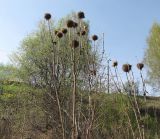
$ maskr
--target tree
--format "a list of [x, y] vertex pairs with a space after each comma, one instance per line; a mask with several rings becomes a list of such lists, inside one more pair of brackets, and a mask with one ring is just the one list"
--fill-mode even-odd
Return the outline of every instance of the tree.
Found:
[[[92, 106], [91, 97], [91, 92], [99, 80], [96, 76], [99, 66], [97, 52], [96, 48], [97, 46], [96, 40], [98, 40], [98, 38], [95, 34], [92, 38], [94, 43], [89, 39], [89, 26], [87, 22], [78, 18], [77, 14], [73, 13], [72, 15], [67, 17], [60, 20], [57, 26], [54, 23], [54, 21], [49, 19], [50, 15], [46, 13], [45, 17], [47, 21], [42, 21], [39, 26], [38, 30], [28, 36], [24, 39], [20, 48], [18, 52], [13, 55], [13, 60], [19, 68], [19, 72], [18, 73], [22, 79], [32, 85], [45, 89], [46, 93], [45, 93], [43, 106], [46, 112], [47, 125], [49, 124], [56, 131], [57, 135], [62, 135], [62, 138], [69, 138], [72, 133], [72, 138], [76, 138], [80, 134], [80, 131], [87, 135], [91, 132], [91, 128], [93, 124], [94, 114], [94, 109]], [[88, 98], [88, 103], [89, 110], [85, 109], [85, 110], [89, 111], [89, 116], [86, 112], [83, 114], [84, 108], [82, 111], [82, 95], [86, 95], [87, 92]], [[81, 118], [82, 113], [86, 118]], [[79, 14], [83, 15], [81, 11]], [[90, 46], [93, 45], [94, 49]]]
[[144, 58], [145, 64], [146, 64], [148, 68], [149, 82], [150, 84], [154, 86], [158, 89], [160, 89], [160, 61], [159, 63], [160, 59], [160, 24], [156, 23], [154, 23], [151, 30], [147, 41], [148, 45], [148, 49], [147, 47]]
[[10, 65], [6, 65], [0, 64], [0, 81], [2, 81], [6, 80], [4, 81], [8, 80], [12, 81], [10, 80], [15, 81], [17, 80], [16, 75], [16, 70], [17, 70], [14, 66]]

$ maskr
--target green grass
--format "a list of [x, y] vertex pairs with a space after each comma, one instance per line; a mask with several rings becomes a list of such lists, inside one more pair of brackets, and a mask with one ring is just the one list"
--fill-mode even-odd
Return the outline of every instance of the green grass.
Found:
[[[24, 131], [27, 136], [30, 126], [30, 122], [35, 122], [38, 124], [39, 122], [42, 127], [45, 123], [44, 119], [45, 115], [42, 104], [43, 102], [43, 96], [45, 92], [41, 89], [35, 88], [25, 84], [18, 84], [16, 83], [8, 84], [4, 83], [3, 86], [3, 94], [0, 95], [0, 113], [1, 117], [7, 117], [10, 111], [13, 114], [10, 116], [13, 120], [13, 133], [16, 134], [21, 129], [24, 122], [26, 126], [25, 127]], [[126, 113], [129, 115], [132, 123], [133, 128], [137, 133], [137, 127], [132, 109], [128, 99], [127, 95], [119, 94], [94, 93], [91, 98], [95, 104], [96, 108], [95, 113], [96, 113], [96, 117], [94, 125], [97, 127], [95, 132], [98, 132], [104, 136], [108, 136], [111, 134], [117, 134], [115, 130], [119, 130], [122, 132], [125, 130], [127, 130], [128, 124]], [[160, 98], [156, 97], [147, 97], [147, 101], [144, 103], [144, 98], [141, 96], [137, 98], [140, 109], [142, 113], [142, 119], [146, 128], [147, 126], [146, 133], [149, 139], [151, 139], [157, 136], [160, 137], [159, 128], [160, 130], [160, 115], [159, 117], [160, 111]], [[87, 95], [83, 95], [83, 99], [85, 103], [83, 104], [84, 112], [87, 111], [88, 106], [86, 105], [88, 100]], [[143, 114], [147, 109], [147, 115]], [[24, 116], [27, 117], [24, 121]], [[65, 95], [69, 95], [66, 92]], [[132, 95], [130, 99], [133, 99]], [[124, 136], [120, 137], [124, 139]]]

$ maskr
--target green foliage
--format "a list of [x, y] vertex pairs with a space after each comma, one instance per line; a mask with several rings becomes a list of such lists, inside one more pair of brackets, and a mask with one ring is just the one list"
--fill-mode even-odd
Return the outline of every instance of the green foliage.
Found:
[[[27, 36], [22, 42], [21, 46], [18, 51], [11, 56], [12, 60], [18, 68], [18, 72], [17, 76], [21, 79], [26, 82], [33, 83], [37, 85], [44, 86], [48, 86], [52, 84], [53, 84], [52, 77], [54, 73], [53, 72], [53, 70], [57, 70], [55, 72], [57, 80], [61, 80], [63, 75], [64, 77], [62, 78], [67, 78], [67, 82], [68, 86], [70, 83], [72, 72], [72, 66], [73, 62], [72, 57], [72, 51], [71, 47], [72, 47], [71, 41], [75, 39], [80, 40], [78, 35], [76, 33], [81, 29], [77, 28], [76, 30], [74, 29], [68, 29], [68, 33], [66, 34], [60, 39], [54, 34], [55, 29], [59, 31], [65, 26], [66, 26], [66, 22], [69, 18], [74, 19], [74, 21], [78, 22], [78, 20], [75, 15], [75, 13], [72, 13], [72, 14], [60, 20], [56, 26], [52, 20], [50, 23], [50, 31], [47, 23], [41, 22], [40, 23], [36, 31]], [[91, 43], [90, 43], [88, 35], [89, 35], [89, 30], [84, 37], [81, 38], [81, 42], [82, 42], [79, 47], [75, 49], [76, 59], [75, 58], [76, 64], [77, 62], [76, 69], [77, 69], [79, 74], [85, 75], [86, 74], [87, 64], [89, 63], [93, 63], [93, 55], [94, 55], [91, 50]], [[86, 22], [82, 22], [81, 24], [82, 28], [84, 25], [88, 27], [89, 26]], [[55, 47], [52, 42], [52, 41], [56, 42]], [[83, 80], [81, 75], [81, 80], [79, 77], [79, 82]], [[84, 47], [82, 48], [80, 50], [80, 47]], [[51, 33], [52, 35], [52, 40], [51, 37]]]
[[151, 30], [147, 41], [148, 43], [148, 47], [145, 53], [145, 55], [144, 60], [148, 68], [148, 74], [150, 79], [150, 83], [155, 86], [155, 87], [160, 88], [159, 84], [160, 82], [160, 66], [159, 62], [160, 58], [160, 24], [156, 23], [154, 23]]
[[[40, 135], [48, 134], [49, 130], [46, 127], [47, 123], [46, 122], [46, 112], [43, 105], [45, 94], [46, 96], [46, 91], [42, 89], [35, 88], [24, 84], [3, 84], [4, 90], [4, 94], [0, 94], [0, 113], [2, 117], [9, 118], [11, 122], [12, 132], [13, 136], [19, 137], [36, 137], [36, 132], [34, 131], [39, 129], [39, 134], [37, 137], [42, 138]], [[132, 139], [132, 135], [127, 116], [128, 113], [131, 121], [131, 124], [136, 134], [137, 126], [134, 114], [131, 106], [126, 95], [118, 94], [109, 94], [101, 93], [99, 94], [93, 94], [92, 99], [96, 106], [95, 113], [96, 114], [95, 119], [93, 131], [95, 138], [117, 137], [117, 136], [122, 139], [128, 136]], [[142, 118], [146, 128], [145, 133], [147, 139], [153, 139], [160, 136], [159, 129], [160, 129], [159, 125], [159, 121], [160, 121], [159, 117], [155, 115], [154, 111], [150, 111], [150, 108], [155, 108], [156, 112], [160, 112], [159, 108], [160, 106], [158, 98], [147, 98], [147, 104], [142, 103], [144, 98], [139, 98], [140, 109], [148, 109], [148, 115], [144, 115]], [[83, 114], [86, 113], [88, 108], [87, 103], [83, 103]], [[68, 94], [66, 90], [63, 95], [64, 99], [68, 99], [69, 92]], [[84, 102], [87, 101], [87, 95], [83, 94], [82, 98]], [[48, 101], [51, 98], [47, 98]]]
[[17, 68], [11, 65], [2, 65], [1, 63], [0, 68], [0, 81], [7, 80], [16, 80], [16, 74]]

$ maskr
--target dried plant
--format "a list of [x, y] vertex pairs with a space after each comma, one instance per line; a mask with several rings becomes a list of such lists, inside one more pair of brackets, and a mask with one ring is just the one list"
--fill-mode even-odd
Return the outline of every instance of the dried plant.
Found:
[[62, 32], [58, 32], [57, 35], [58, 38], [62, 38], [63, 37], [63, 33]]
[[132, 65], [128, 64], [124, 64], [122, 67], [123, 71], [127, 73], [130, 72], [130, 71], [132, 67]]
[[46, 13], [44, 17], [46, 20], [50, 20], [51, 18], [51, 14], [50, 13]]
[[[136, 96], [135, 88], [134, 75], [132, 69], [132, 65], [128, 64], [124, 64], [122, 67], [123, 71], [126, 73], [126, 77], [128, 82], [128, 84], [131, 89], [131, 94], [133, 93], [134, 98], [134, 102], [132, 102], [132, 100], [130, 96], [128, 96], [130, 102], [135, 116], [138, 128], [139, 134], [140, 139], [144, 139], [142, 137], [141, 125], [140, 127], [141, 116], [140, 112], [139, 107]], [[128, 76], [131, 71], [132, 79], [130, 80]]]
[[144, 64], [142, 63], [138, 63], [137, 66], [138, 70], [139, 68], [140, 74], [140, 75], [143, 87], [143, 93], [144, 99], [146, 102], [146, 92], [147, 94], [145, 82], [143, 77], [142, 70], [144, 68]]
[[86, 35], [86, 31], [84, 30], [81, 32], [82, 36]]
[[117, 61], [113, 61], [112, 67], [113, 65], [113, 67], [117, 67], [118, 66], [118, 62]]
[[93, 35], [92, 38], [93, 42], [94, 41], [98, 40], [98, 36], [97, 35]]
[[67, 22], [67, 26], [68, 28], [72, 28], [74, 25], [74, 21], [72, 20], [68, 20]]
[[[89, 27], [82, 19], [86, 17], [83, 12], [80, 12], [74, 16], [69, 18], [70, 20], [64, 20], [58, 27], [53, 25], [52, 26], [51, 14], [46, 13], [44, 17], [46, 19], [48, 27], [46, 32], [41, 34], [40, 44], [38, 43], [39, 47], [44, 46], [41, 52], [40, 50], [38, 54], [44, 57], [40, 60], [35, 57], [29, 61], [35, 61], [36, 68], [41, 70], [37, 71], [41, 74], [35, 74], [37, 80], [43, 83], [41, 87], [46, 89], [45, 92], [46, 96], [44, 105], [45, 107], [44, 112], [46, 117], [46, 128], [48, 131], [52, 130], [57, 136], [53, 138], [61, 138], [65, 139], [70, 138], [75, 139], [79, 139], [83, 138], [87, 139], [96, 138], [111, 138], [112, 133], [112, 138], [116, 138], [120, 135], [125, 135], [122, 138], [144, 139], [145, 133], [145, 124], [141, 128], [141, 116], [138, 99], [135, 89], [135, 79], [131, 64], [126, 63], [122, 67], [122, 71], [125, 72], [127, 80], [131, 92], [129, 95], [127, 88], [124, 84], [125, 79], [122, 81], [121, 75], [118, 71], [120, 61], [113, 61], [111, 70], [110, 63], [111, 59], [104, 58], [104, 33], [103, 35], [103, 39], [98, 35], [89, 36]], [[138, 63], [137, 67], [140, 71], [143, 87], [144, 96], [146, 96], [146, 87], [142, 72], [144, 66], [143, 63]], [[119, 124], [119, 119], [114, 117], [119, 112], [123, 117], [123, 121]], [[101, 50], [101, 41], [103, 41], [103, 50]], [[112, 125], [113, 129], [110, 129], [110, 122]], [[108, 102], [103, 98], [107, 97]], [[106, 128], [101, 132], [104, 126]], [[48, 43], [44, 43], [47, 39]], [[111, 115], [112, 111], [115, 115]], [[103, 58], [99, 57], [100, 54]], [[45, 53], [46, 51], [46, 55], [42, 55]], [[41, 77], [42, 74], [45, 77]], [[110, 94], [106, 94], [107, 91]], [[119, 105], [123, 105], [120, 108]], [[103, 110], [108, 112], [103, 112]]]
[[73, 23], [73, 28], [77, 28], [78, 27], [78, 23], [74, 22]]
[[62, 31], [63, 34], [66, 34], [68, 30], [65, 28], [63, 28]]
[[138, 69], [141, 70], [143, 69], [144, 65], [143, 63], [138, 63], [137, 66]]
[[78, 11], [78, 18], [81, 19], [85, 18], [85, 16], [84, 12], [80, 11], [79, 13]]
[[[57, 54], [57, 51], [52, 51], [53, 53], [53, 67], [52, 65], [53, 70], [52, 68], [53, 74], [51, 78], [53, 79], [54, 90], [55, 89], [56, 98], [58, 109], [60, 120], [62, 132], [62, 135], [63, 139], [65, 139], [65, 132], [63, 119], [62, 114], [60, 100], [59, 94], [59, 90], [57, 86], [56, 73], [56, 66], [58, 69], [59, 64], [57, 67], [56, 63], [56, 59], [55, 55]], [[53, 43], [53, 48], [55, 48], [54, 38], [52, 34], [50, 22], [48, 22], [49, 34], [51, 39], [52, 45]], [[51, 17], [50, 14], [49, 14], [45, 14], [45, 17], [47, 16], [46, 20], [48, 21]], [[56, 35], [60, 38], [64, 35], [60, 32], [56, 32], [58, 33]], [[57, 60], [58, 62], [58, 57]]]

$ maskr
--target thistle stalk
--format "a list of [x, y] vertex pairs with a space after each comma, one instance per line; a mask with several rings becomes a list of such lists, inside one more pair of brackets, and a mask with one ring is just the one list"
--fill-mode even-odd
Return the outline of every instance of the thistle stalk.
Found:
[[[54, 85], [56, 96], [57, 104], [58, 106], [58, 110], [60, 119], [62, 131], [62, 135], [63, 139], [65, 139], [65, 132], [64, 128], [62, 115], [60, 102], [59, 97], [58, 90], [56, 85], [56, 81], [57, 81], [55, 78], [56, 74], [55, 76], [55, 57], [56, 55], [53, 51], [53, 77]], [[49, 32], [50, 34], [52, 45], [53, 43], [53, 48], [55, 48], [56, 49], [54, 45], [56, 45], [54, 43], [52, 34], [51, 29], [50, 22], [48, 21]]]
[[[142, 137], [142, 135], [139, 122], [138, 116], [136, 110], [130, 97], [129, 95], [128, 97], [130, 102], [135, 116], [137, 124], [140, 137], [140, 139], [144, 139]], [[132, 88], [132, 87], [129, 80], [128, 73], [130, 71], [126, 72], [126, 75], [129, 86]], [[134, 98], [136, 105], [137, 108], [138, 106], [136, 99], [134, 94]], [[137, 109], [139, 110], [139, 108]], [[137, 112], [139, 113], [139, 111]], [[130, 68], [130, 70], [131, 70], [131, 69]]]

